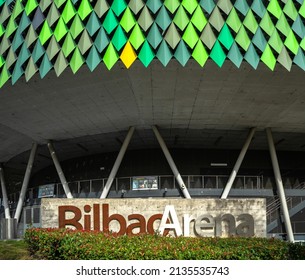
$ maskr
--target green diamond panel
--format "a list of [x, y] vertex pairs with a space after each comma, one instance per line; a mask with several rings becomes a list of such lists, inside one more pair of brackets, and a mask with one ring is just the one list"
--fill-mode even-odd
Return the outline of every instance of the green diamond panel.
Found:
[[256, 0], [103, 0], [15, 0], [0, 0], [0, 87], [10, 81], [13, 85], [24, 75], [26, 82], [38, 73], [42, 79], [53, 69], [58, 77], [69, 67], [74, 74], [82, 67], [86, 66], [92, 71], [103, 65], [110, 70], [119, 60], [128, 68], [138, 59], [147, 68], [153, 60], [158, 60], [165, 68], [172, 58], [177, 60], [183, 68], [191, 58], [203, 68], [209, 58], [220, 67], [229, 61], [239, 68], [242, 62], [247, 63], [256, 70], [260, 62], [273, 71], [278, 63], [290, 72], [293, 65], [305, 70], [305, 2], [298, 0], [272, 0], [268, 1]]

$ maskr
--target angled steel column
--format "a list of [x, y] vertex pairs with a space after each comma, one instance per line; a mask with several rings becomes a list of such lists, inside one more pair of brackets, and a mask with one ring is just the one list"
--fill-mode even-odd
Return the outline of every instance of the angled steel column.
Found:
[[184, 197], [188, 199], [191, 199], [191, 197], [188, 191], [180, 174], [169, 151], [165, 143], [156, 126], [152, 126], [152, 128], [157, 139], [169, 164], [176, 179], [182, 192], [183, 192]]
[[69, 198], [73, 198], [73, 195], [72, 195], [67, 182], [64, 174], [59, 161], [55, 152], [53, 145], [51, 141], [49, 141], [47, 145], [49, 150], [59, 177], [65, 193], [68, 199]]
[[114, 164], [106, 183], [104, 188], [100, 197], [102, 199], [106, 198], [109, 192], [113, 181], [117, 173], [119, 167], [121, 163], [126, 151], [129, 144], [132, 136], [134, 132], [134, 127], [130, 127], [128, 132], [123, 143], [119, 153]]
[[249, 132], [248, 136], [241, 151], [235, 164], [231, 174], [225, 187], [221, 196], [221, 199], [226, 199], [230, 191], [232, 186], [240, 167], [246, 153], [250, 144], [256, 129], [257, 128], [251, 128]]
[[2, 191], [3, 203], [5, 214], [5, 219], [9, 219], [11, 218], [10, 213], [7, 194], [6, 187], [6, 185], [4, 176], [4, 172], [2, 164], [0, 164], [0, 173], [1, 187]]
[[14, 217], [17, 221], [18, 224], [20, 217], [27, 189], [30, 178], [31, 173], [35, 156], [37, 148], [37, 143], [33, 143], [27, 166], [21, 189], [19, 198], [16, 210]]
[[292, 228], [287, 204], [283, 185], [279, 166], [275, 148], [271, 130], [272, 129], [268, 128], [266, 130], [269, 148], [271, 158], [277, 187], [277, 191], [280, 199], [282, 209], [285, 223], [286, 231], [287, 231], [288, 239], [290, 242], [294, 242], [294, 236]]

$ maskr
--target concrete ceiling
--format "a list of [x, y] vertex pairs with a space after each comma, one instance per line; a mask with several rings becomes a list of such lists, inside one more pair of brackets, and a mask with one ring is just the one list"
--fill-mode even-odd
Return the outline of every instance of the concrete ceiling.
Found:
[[240, 149], [250, 127], [257, 127], [258, 131], [251, 145], [251, 149], [268, 149], [264, 130], [267, 126], [272, 128], [277, 148], [283, 150], [305, 150], [305, 72], [296, 67], [290, 72], [278, 65], [273, 73], [261, 63], [256, 71], [247, 64], [242, 64], [239, 70], [229, 61], [221, 68], [209, 60], [203, 69], [195, 62], [189, 61], [185, 68], [173, 59], [166, 68], [156, 61], [146, 68], [137, 60], [129, 70], [118, 62], [111, 71], [100, 65], [92, 74], [85, 65], [75, 76], [70, 70], [66, 70], [58, 79], [54, 73], [49, 74], [43, 79], [37, 74], [28, 83], [21, 79], [14, 86], [7, 84], [0, 90], [0, 161], [16, 166], [27, 160], [28, 152], [34, 140], [41, 145], [38, 151], [42, 164], [47, 164], [49, 155], [45, 145], [48, 139], [53, 140], [60, 160], [84, 155], [118, 150], [129, 126], [136, 126], [136, 132], [129, 148], [134, 149], [156, 147], [157, 143], [150, 128], [154, 124], [158, 125], [163, 136], [170, 147], [193, 148], [215, 148]]

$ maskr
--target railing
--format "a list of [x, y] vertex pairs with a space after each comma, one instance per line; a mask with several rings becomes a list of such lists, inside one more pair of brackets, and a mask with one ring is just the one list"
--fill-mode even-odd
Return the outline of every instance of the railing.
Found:
[[[185, 185], [190, 189], [198, 189], [202, 188], [209, 189], [223, 189], [230, 177], [226, 175], [182, 175]], [[68, 186], [73, 194], [78, 194], [81, 196], [84, 194], [92, 194], [93, 197], [102, 191], [107, 181], [107, 178], [103, 178], [99, 179], [81, 180], [70, 182], [68, 182]], [[232, 188], [239, 189], [262, 189], [264, 184], [263, 180], [263, 176], [247, 176], [238, 175], [234, 181]], [[134, 177], [117, 177], [113, 182], [110, 191], [132, 190], [132, 182]], [[174, 175], [162, 175], [160, 176], [156, 176], [158, 183], [158, 189], [173, 189], [178, 187]], [[26, 199], [33, 199], [38, 197], [38, 187], [34, 188], [28, 188], [26, 195]], [[54, 193], [56, 197], [64, 196], [64, 191], [61, 183], [56, 183]], [[19, 193], [13, 193], [8, 196], [10, 203], [14, 203], [18, 201]]]
[[[281, 203], [279, 198], [275, 198], [277, 199], [274, 199], [271, 203], [267, 204], [267, 209], [266, 213], [267, 215], [271, 215], [273, 212], [277, 211], [280, 207]], [[290, 197], [286, 197], [286, 201], [287, 205], [291, 204], [292, 200], [292, 198]]]
[[[187, 188], [191, 189], [196, 188], [224, 188], [230, 176], [222, 175], [181, 175]], [[71, 192], [77, 193], [88, 192], [98, 192], [102, 190], [106, 184], [107, 178], [102, 179], [96, 179], [80, 181], [72, 182], [68, 183], [70, 188]], [[233, 188], [246, 189], [258, 189], [262, 188], [263, 180], [263, 176], [237, 176], [233, 185]], [[134, 177], [121, 177], [115, 179], [110, 189], [116, 191], [123, 190], [132, 190], [132, 182]], [[169, 189], [177, 187], [177, 183], [173, 175], [162, 175], [160, 176], [153, 176], [157, 178], [158, 182], [159, 189], [163, 189], [167, 188]], [[62, 187], [61, 183], [56, 185], [61, 188]]]
[[[267, 205], [267, 215], [276, 210], [279, 209], [281, 203], [279, 198], [274, 199], [271, 203]], [[293, 188], [296, 189], [305, 189], [305, 182], [303, 182], [301, 183], [295, 187]], [[287, 205], [291, 205], [292, 207], [292, 199], [291, 197], [287, 197], [286, 199]]]
[[[278, 198], [277, 198], [272, 201], [273, 202], [268, 203], [266, 209], [267, 207], [266, 213], [267, 217], [267, 221], [270, 222], [275, 219], [276, 215], [277, 217], [276, 213], [279, 209], [281, 205], [280, 199]], [[288, 208], [289, 209], [293, 208], [293, 207], [295, 204], [292, 197], [286, 197], [286, 201]], [[305, 182], [303, 182], [298, 185], [293, 188], [295, 189], [305, 189]], [[298, 203], [301, 203], [304, 199], [303, 197], [298, 197]]]
[[[200, 188], [211, 189], [220, 189], [224, 188], [229, 178], [227, 175], [182, 175], [185, 185], [190, 189]], [[93, 193], [97, 193], [101, 192], [107, 182], [107, 178], [103, 178], [101, 179], [94, 179], [69, 182], [68, 185], [72, 193], [76, 194]], [[232, 187], [236, 189], [261, 189], [263, 186], [263, 176], [237, 176]], [[127, 190], [125, 191], [132, 190], [133, 177], [120, 177], [114, 179], [110, 190], [114, 191]], [[173, 189], [178, 187], [174, 175], [162, 175], [160, 176], [156, 176], [158, 183], [158, 189]], [[30, 188], [27, 192], [26, 198], [31, 199], [38, 197], [38, 188]], [[61, 183], [56, 183], [54, 192], [57, 197], [65, 194]], [[9, 194], [9, 200], [12, 202], [16, 202], [19, 196], [19, 193]]]

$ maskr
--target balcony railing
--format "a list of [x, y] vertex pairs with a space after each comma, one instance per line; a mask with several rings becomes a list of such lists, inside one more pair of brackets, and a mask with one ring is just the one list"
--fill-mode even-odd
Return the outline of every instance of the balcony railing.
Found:
[[[182, 175], [185, 185], [190, 189], [223, 189], [230, 177], [226, 175]], [[107, 181], [107, 178], [100, 179], [79, 180], [67, 183], [73, 195], [76, 194], [80, 197], [85, 194], [91, 194], [92, 197], [96, 197], [103, 189]], [[232, 188], [235, 189], [262, 189], [264, 185], [263, 176], [236, 176]], [[133, 177], [117, 177], [113, 182], [110, 191], [132, 191]], [[174, 189], [179, 187], [173, 175], [162, 175], [160, 176], [152, 176], [156, 178], [158, 185], [158, 189]], [[54, 197], [60, 197], [64, 196], [64, 191], [61, 183], [54, 183]], [[34, 188], [29, 188], [26, 195], [26, 199], [33, 199], [38, 198], [38, 187]], [[18, 201], [19, 193], [14, 193], [9, 195], [9, 200], [12, 204]]]

